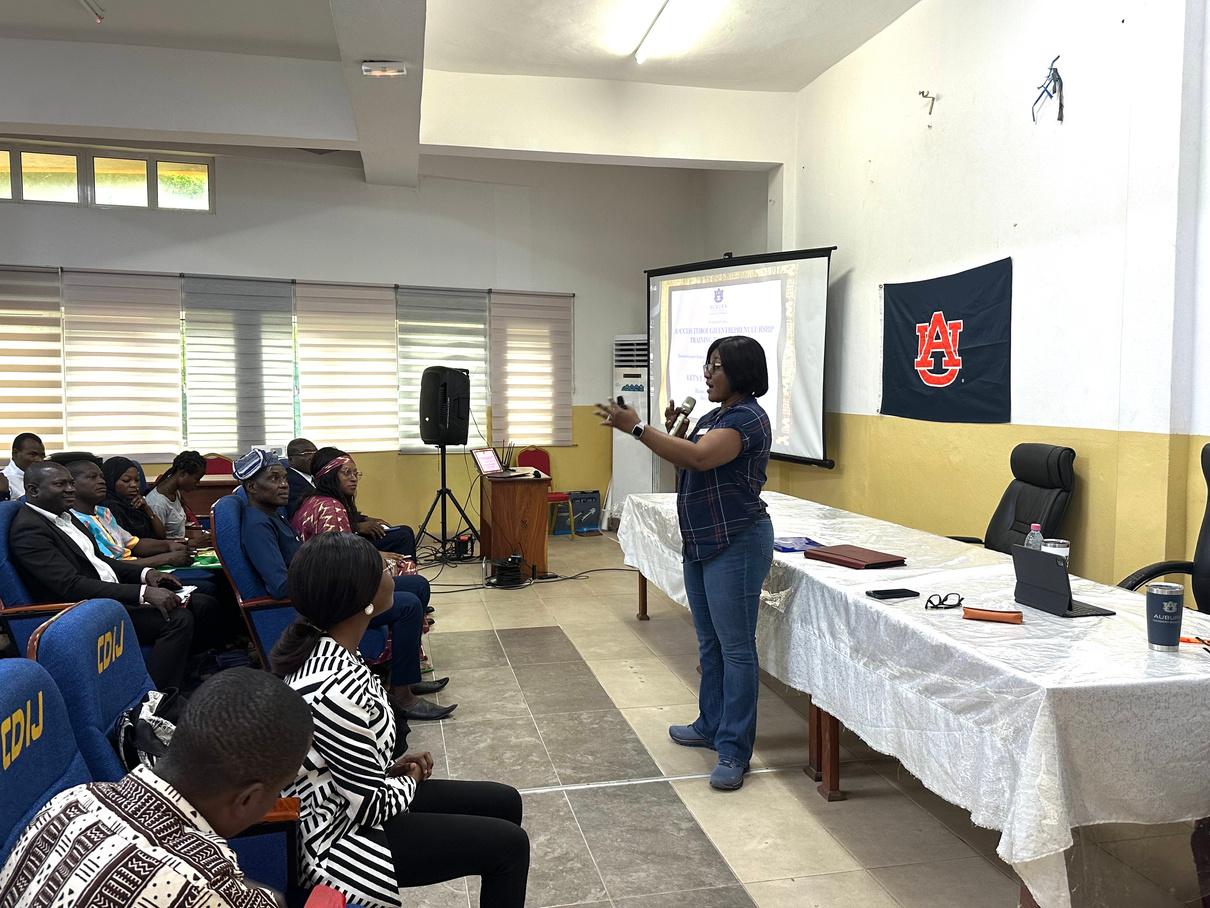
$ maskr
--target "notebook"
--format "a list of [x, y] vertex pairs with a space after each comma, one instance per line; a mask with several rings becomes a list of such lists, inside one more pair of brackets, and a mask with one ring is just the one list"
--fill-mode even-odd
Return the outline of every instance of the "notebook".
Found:
[[808, 549], [803, 552], [805, 557], [855, 569], [887, 568], [905, 565], [906, 561], [904, 557], [852, 545], [844, 545], [822, 546]]

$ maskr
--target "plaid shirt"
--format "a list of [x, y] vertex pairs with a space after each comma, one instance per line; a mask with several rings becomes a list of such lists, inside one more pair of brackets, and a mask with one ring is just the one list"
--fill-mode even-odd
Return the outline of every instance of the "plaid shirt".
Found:
[[765, 514], [765, 504], [759, 497], [766, 479], [765, 469], [771, 449], [771, 427], [766, 413], [754, 398], [749, 397], [725, 410], [715, 409], [701, 418], [689, 439], [695, 443], [709, 430], [719, 428], [733, 429], [741, 435], [741, 453], [730, 462], [706, 471], [682, 470], [679, 477], [677, 506], [685, 559], [696, 562], [709, 559], [727, 547], [734, 538]]

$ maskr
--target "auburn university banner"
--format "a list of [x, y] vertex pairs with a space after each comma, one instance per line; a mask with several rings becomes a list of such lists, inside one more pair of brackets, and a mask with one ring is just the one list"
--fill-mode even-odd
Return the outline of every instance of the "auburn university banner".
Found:
[[966, 271], [926, 281], [884, 285], [883, 381], [881, 414], [932, 421], [994, 423], [1011, 421], [1010, 376], [1012, 262], [1008, 258]]

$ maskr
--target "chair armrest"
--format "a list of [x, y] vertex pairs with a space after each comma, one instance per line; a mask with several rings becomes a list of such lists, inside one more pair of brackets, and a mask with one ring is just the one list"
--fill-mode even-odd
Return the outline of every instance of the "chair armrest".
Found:
[[261, 823], [295, 822], [299, 819], [301, 803], [299, 798], [287, 797], [289, 798], [279, 798], [273, 808], [262, 818]]
[[270, 597], [260, 597], [262, 598], [245, 599], [240, 602], [241, 608], [254, 607], [288, 606], [292, 604], [290, 599], [274, 599]]
[[1136, 590], [1145, 583], [1158, 577], [1170, 574], [1193, 574], [1194, 564], [1189, 561], [1163, 561], [1148, 565], [1136, 571], [1118, 583], [1118, 587], [1130, 590]]
[[953, 540], [971, 544], [980, 545], [984, 545], [984, 540], [978, 537], [960, 536], [949, 536], [948, 538]]
[[345, 908], [347, 901], [344, 895], [320, 883], [315, 887], [309, 895], [305, 904], [305, 908]]
[[58, 603], [48, 603], [19, 606], [5, 606], [0, 603], [0, 617], [19, 617], [23, 615], [35, 616], [39, 614], [43, 614], [60, 611], [74, 605], [79, 602], [62, 602]]

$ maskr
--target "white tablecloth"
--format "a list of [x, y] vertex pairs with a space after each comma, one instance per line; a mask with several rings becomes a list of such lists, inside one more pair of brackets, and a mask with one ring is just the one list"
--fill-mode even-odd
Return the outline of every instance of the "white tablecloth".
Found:
[[[1072, 577], [1074, 598], [1115, 609], [1116, 616], [1068, 620], [1026, 608], [1023, 625], [963, 620], [961, 610], [924, 610], [924, 598], [933, 593], [959, 592], [971, 606], [1015, 608], [1012, 561], [1000, 553], [777, 493], [764, 493], [777, 536], [807, 536], [825, 544], [857, 544], [907, 557], [906, 567], [861, 572], [806, 559], [799, 553], [777, 553], [765, 587], [757, 637], [764, 669], [812, 698], [877, 750], [895, 756], [932, 791], [970, 811], [975, 824], [1002, 831], [997, 853], [1019, 873], [1042, 908], [1069, 908], [1070, 898], [1062, 852], [1072, 844], [1071, 828], [1102, 823], [1161, 823], [1210, 817], [1210, 656], [1197, 647], [1183, 647], [1179, 654], [1156, 653], [1147, 648], [1143, 595]], [[627, 561], [679, 603], [687, 606], [681, 569], [681, 542], [673, 495], [630, 495], [618, 531]], [[864, 595], [866, 589], [908, 586], [922, 593], [918, 599], [882, 603]], [[1210, 636], [1210, 616], [1186, 611], [1183, 632]]]

